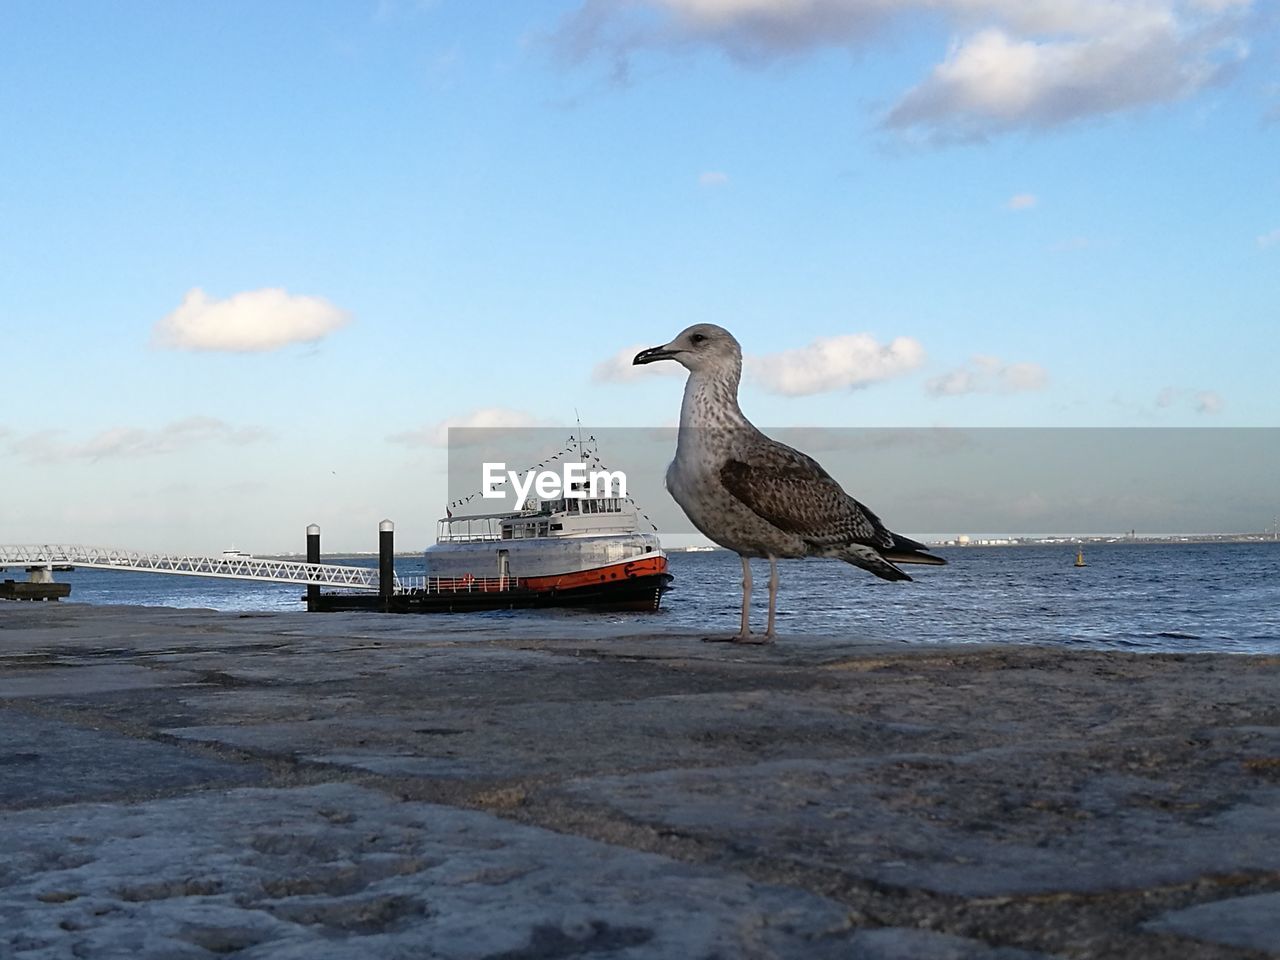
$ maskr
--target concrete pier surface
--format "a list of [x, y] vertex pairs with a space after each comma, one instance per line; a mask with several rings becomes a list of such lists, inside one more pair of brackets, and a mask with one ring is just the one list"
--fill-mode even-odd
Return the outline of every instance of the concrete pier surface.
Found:
[[850, 638], [784, 638], [771, 648], [702, 643], [696, 635], [663, 633], [660, 616], [637, 625], [588, 616], [486, 617], [219, 613], [187, 610], [12, 604], [0, 610], [0, 957], [39, 960], [74, 958], [464, 958], [468, 960], [822, 958], [865, 960], [1029, 960], [1033, 958], [1255, 958], [1280, 956], [1280, 657], [1149, 655], [1020, 646], [871, 646]]

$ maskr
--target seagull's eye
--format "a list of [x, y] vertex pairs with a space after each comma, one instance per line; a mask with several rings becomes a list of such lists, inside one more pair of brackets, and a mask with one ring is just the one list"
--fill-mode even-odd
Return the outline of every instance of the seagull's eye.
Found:
[[691, 335], [691, 342], [695, 344], [699, 344], [707, 340], [707, 337], [701, 333]]

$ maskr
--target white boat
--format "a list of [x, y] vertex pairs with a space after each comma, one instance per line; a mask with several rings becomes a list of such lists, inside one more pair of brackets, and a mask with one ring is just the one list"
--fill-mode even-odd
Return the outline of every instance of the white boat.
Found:
[[667, 569], [667, 557], [656, 534], [642, 531], [639, 513], [630, 499], [616, 496], [564, 498], [528, 502], [520, 512], [445, 517], [438, 522], [437, 542], [425, 551], [426, 577], [421, 587], [421, 603], [433, 607], [449, 604], [448, 609], [527, 606], [596, 606], [614, 609], [656, 609], [672, 578]]

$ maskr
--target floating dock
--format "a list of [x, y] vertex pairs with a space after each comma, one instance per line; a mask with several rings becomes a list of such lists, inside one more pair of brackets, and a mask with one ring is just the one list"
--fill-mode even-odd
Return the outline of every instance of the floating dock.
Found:
[[375, 611], [401, 613], [464, 612], [485, 610], [526, 609], [549, 607], [589, 607], [595, 609], [649, 611], [657, 609], [662, 593], [667, 590], [671, 576], [664, 573], [609, 580], [562, 589], [529, 588], [513, 578], [451, 582], [448, 577], [439, 582], [434, 577], [422, 587], [394, 593], [389, 596], [366, 593], [319, 593], [318, 597], [305, 597], [309, 610], [323, 612], [350, 611]]
[[16, 581], [12, 579], [5, 579], [0, 584], [0, 599], [9, 600], [44, 601], [57, 601], [70, 595], [71, 585], [66, 583], [46, 582]]

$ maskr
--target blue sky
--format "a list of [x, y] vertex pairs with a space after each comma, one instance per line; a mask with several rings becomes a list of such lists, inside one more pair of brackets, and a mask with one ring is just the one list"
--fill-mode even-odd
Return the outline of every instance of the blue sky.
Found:
[[0, 334], [6, 401], [0, 416], [0, 542], [78, 542], [155, 549], [300, 549], [305, 524], [320, 522], [328, 549], [372, 549], [378, 519], [395, 519], [405, 548], [429, 543], [446, 497], [442, 424], [521, 424], [667, 425], [677, 414], [680, 379], [616, 362], [696, 321], [724, 324], [748, 353], [743, 408], [761, 426], [1277, 426], [1280, 280], [1280, 64], [1274, 7], [1242, 0], [672, 0], [525, 2], [138, 2], [62, 4], [0, 0]]

